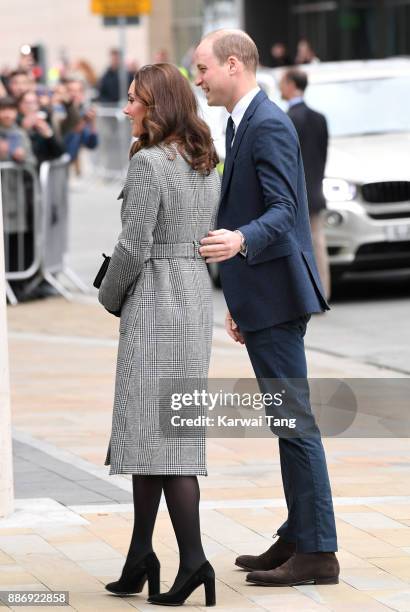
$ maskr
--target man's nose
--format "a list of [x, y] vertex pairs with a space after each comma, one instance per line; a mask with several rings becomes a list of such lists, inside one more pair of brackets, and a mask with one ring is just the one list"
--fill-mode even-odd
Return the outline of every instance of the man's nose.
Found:
[[200, 73], [199, 75], [196, 76], [198, 77], [196, 77], [194, 82], [196, 86], [199, 86], [201, 84], [202, 80]]

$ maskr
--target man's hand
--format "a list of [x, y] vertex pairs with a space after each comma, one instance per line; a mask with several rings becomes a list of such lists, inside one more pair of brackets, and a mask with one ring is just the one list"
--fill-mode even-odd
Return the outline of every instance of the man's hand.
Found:
[[224, 229], [217, 229], [219, 230], [209, 231], [208, 236], [200, 240], [201, 246], [199, 250], [200, 255], [206, 259], [206, 263], [216, 263], [224, 261], [233, 257], [240, 251], [241, 245], [241, 236], [236, 232]]
[[225, 322], [225, 328], [228, 334], [235, 342], [239, 342], [241, 344], [245, 344], [244, 338], [240, 331], [238, 326], [232, 318], [228, 310], [226, 315]]

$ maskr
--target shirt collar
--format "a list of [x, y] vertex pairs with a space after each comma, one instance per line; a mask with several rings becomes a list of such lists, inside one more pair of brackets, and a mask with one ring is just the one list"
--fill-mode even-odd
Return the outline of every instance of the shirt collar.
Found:
[[297, 104], [304, 102], [304, 100], [303, 96], [296, 96], [288, 101], [289, 108], [290, 108]]
[[233, 121], [235, 125], [235, 131], [237, 130], [242, 119], [247, 109], [254, 98], [260, 91], [260, 87], [256, 87], [251, 90], [240, 99], [236, 104], [232, 111], [231, 116]]

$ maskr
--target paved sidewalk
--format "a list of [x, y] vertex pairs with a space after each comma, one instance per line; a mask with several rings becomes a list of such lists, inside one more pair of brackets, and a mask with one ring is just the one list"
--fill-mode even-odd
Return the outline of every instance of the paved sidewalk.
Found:
[[[110, 430], [118, 323], [90, 299], [69, 303], [57, 297], [8, 309], [9, 320], [14, 436], [16, 511], [10, 518], [0, 520], [0, 589], [70, 590], [70, 608], [77, 610], [153, 610], [142, 595], [119, 600], [107, 594], [102, 586], [119, 575], [132, 531], [132, 502], [130, 477], [109, 477], [103, 464]], [[217, 573], [217, 608], [228, 610], [344, 610], [366, 611], [389, 610], [410, 611], [410, 493], [405, 484], [410, 481], [409, 441], [405, 439], [325, 439], [338, 527], [342, 573], [340, 585], [272, 589], [246, 585], [244, 572], [233, 568], [236, 554], [264, 551], [272, 542], [271, 537], [285, 516], [276, 442], [269, 438], [257, 439], [210, 439], [208, 443], [208, 477], [200, 479], [202, 494], [201, 524], [206, 552]], [[252, 377], [252, 372], [244, 348], [232, 344], [220, 326], [215, 329], [211, 377]], [[318, 352], [308, 352], [309, 370], [312, 377], [391, 377], [393, 372]], [[172, 583], [178, 564], [177, 546], [166, 510], [162, 503], [155, 534], [155, 549], [162, 563], [161, 582], [164, 590]], [[204, 603], [203, 589], [197, 590], [188, 601], [184, 609], [203, 609]]]

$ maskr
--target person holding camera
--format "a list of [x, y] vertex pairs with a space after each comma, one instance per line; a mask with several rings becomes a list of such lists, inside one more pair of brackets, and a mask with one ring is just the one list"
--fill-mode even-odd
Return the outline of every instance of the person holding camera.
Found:
[[[96, 125], [96, 112], [95, 108], [86, 104], [86, 94], [84, 84], [81, 79], [71, 78], [66, 81], [66, 85], [67, 95], [77, 112], [77, 122], [64, 135], [64, 144], [72, 162], [77, 163], [79, 153], [82, 147], [92, 150], [98, 146], [98, 137]], [[76, 172], [80, 174], [78, 167]]]
[[40, 108], [38, 97], [34, 92], [28, 91], [20, 96], [18, 101], [19, 121], [20, 126], [27, 132], [38, 167], [43, 162], [58, 158], [64, 153], [64, 148], [61, 142], [57, 138], [52, 127], [50, 114]]

